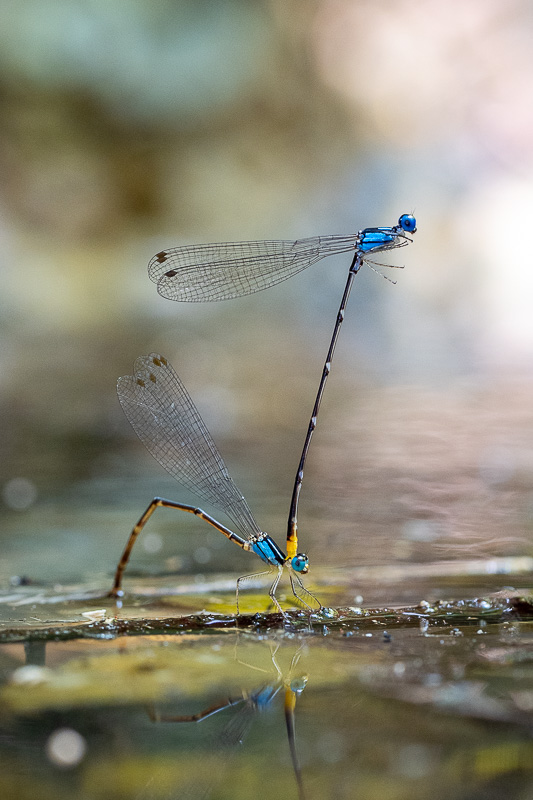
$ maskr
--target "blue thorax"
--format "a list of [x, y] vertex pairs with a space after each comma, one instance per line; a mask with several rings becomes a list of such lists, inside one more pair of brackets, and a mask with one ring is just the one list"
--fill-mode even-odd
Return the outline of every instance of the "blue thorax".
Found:
[[388, 243], [393, 242], [396, 235], [393, 228], [385, 228], [381, 229], [367, 229], [362, 231], [360, 244], [357, 249], [367, 252], [380, 247]]
[[403, 214], [399, 219], [397, 226], [391, 227], [380, 227], [363, 229], [360, 234], [361, 239], [357, 249], [368, 252], [394, 242], [397, 236], [403, 237], [403, 232], [412, 233], [416, 233], [416, 220], [414, 216], [409, 214]]
[[286, 556], [270, 536], [265, 535], [253, 543], [251, 549], [257, 555], [267, 564], [276, 565], [284, 564], [286, 560]]

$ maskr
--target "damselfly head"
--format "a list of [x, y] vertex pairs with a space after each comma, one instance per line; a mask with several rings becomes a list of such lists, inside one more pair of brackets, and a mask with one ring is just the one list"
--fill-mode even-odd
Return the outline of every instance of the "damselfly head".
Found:
[[409, 214], [403, 214], [399, 219], [398, 224], [400, 228], [406, 232], [411, 233], [415, 233], [417, 229], [416, 226], [416, 220], [414, 216]]
[[299, 553], [291, 559], [290, 563], [293, 570], [298, 573], [302, 574], [306, 574], [309, 570], [309, 560], [307, 555]]

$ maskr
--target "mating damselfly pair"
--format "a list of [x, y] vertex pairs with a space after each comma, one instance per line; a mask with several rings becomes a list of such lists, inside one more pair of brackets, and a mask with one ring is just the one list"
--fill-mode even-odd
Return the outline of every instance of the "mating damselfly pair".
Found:
[[[346, 283], [337, 315], [295, 478], [289, 514], [285, 554], [270, 536], [260, 529], [244, 497], [234, 483], [197, 409], [175, 371], [165, 358], [157, 353], [136, 359], [133, 375], [120, 378], [117, 387], [120, 403], [132, 427], [155, 459], [175, 478], [199, 497], [225, 513], [239, 532], [233, 531], [199, 508], [155, 497], [132, 531], [116, 571], [111, 594], [116, 597], [122, 595], [122, 578], [136, 539], [157, 507], [168, 507], [194, 514], [210, 524], [243, 549], [255, 553], [269, 568], [278, 570], [268, 593], [273, 603], [281, 613], [276, 593], [284, 565], [288, 567], [293, 594], [307, 609], [320, 608], [320, 603], [304, 586], [300, 577], [309, 570], [308, 556], [298, 552], [297, 512], [305, 465], [321, 402], [354, 278], [364, 263], [373, 269], [377, 265], [370, 256], [408, 245], [416, 229], [416, 221], [413, 215], [403, 214], [395, 226], [366, 228], [351, 236], [336, 235], [315, 237], [292, 241], [260, 241], [182, 246], [161, 251], [152, 258], [148, 267], [149, 276], [156, 283], [159, 294], [171, 300], [197, 302], [232, 299], [265, 289], [287, 279], [327, 256], [347, 252], [353, 253]], [[237, 612], [239, 586], [245, 577], [237, 581]]]

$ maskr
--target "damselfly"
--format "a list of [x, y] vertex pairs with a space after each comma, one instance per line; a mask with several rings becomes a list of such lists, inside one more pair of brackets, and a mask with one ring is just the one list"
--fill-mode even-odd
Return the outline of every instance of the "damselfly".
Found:
[[281, 282], [328, 256], [345, 252], [353, 253], [346, 284], [337, 316], [311, 416], [294, 483], [288, 522], [287, 553], [291, 558], [297, 554], [297, 512], [305, 465], [312, 435], [316, 427], [318, 414], [354, 277], [365, 262], [374, 270], [375, 263], [368, 256], [402, 247], [412, 242], [409, 235], [416, 232], [415, 216], [403, 213], [396, 226], [367, 228], [354, 235], [335, 235], [314, 237], [293, 241], [259, 241], [194, 245], [187, 245], [161, 251], [152, 258], [148, 266], [149, 277], [156, 283], [159, 294], [171, 300], [193, 302], [225, 300], [251, 294]]
[[[241, 491], [236, 487], [218, 450], [207, 428], [186, 389], [172, 367], [162, 355], [152, 354], [138, 358], [134, 365], [134, 374], [119, 378], [117, 386], [118, 397], [125, 415], [140, 439], [155, 459], [178, 481], [198, 496], [224, 512], [232, 521], [238, 533], [230, 529], [199, 508], [157, 497], [153, 499], [133, 529], [116, 570], [111, 595], [117, 597], [122, 595], [122, 578], [136, 539], [157, 507], [169, 507], [193, 514], [207, 522], [244, 550], [254, 553], [271, 569], [275, 567], [278, 572], [268, 592], [276, 608], [283, 613], [275, 594], [284, 566], [288, 566], [292, 591], [299, 600], [311, 610], [311, 603], [320, 609], [320, 604], [303, 585], [300, 575], [308, 572], [308, 557], [298, 552], [288, 557], [268, 534], [260, 529]], [[240, 583], [249, 576], [237, 580], [237, 614]]]

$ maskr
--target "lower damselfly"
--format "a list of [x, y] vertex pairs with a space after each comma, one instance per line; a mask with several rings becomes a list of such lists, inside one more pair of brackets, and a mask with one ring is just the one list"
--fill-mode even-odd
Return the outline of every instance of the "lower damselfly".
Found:
[[[119, 378], [117, 386], [118, 397], [125, 415], [141, 441], [156, 460], [180, 483], [204, 500], [225, 513], [234, 525], [236, 532], [218, 521], [200, 508], [157, 497], [153, 499], [133, 529], [116, 570], [113, 584], [110, 594], [115, 597], [123, 596], [122, 581], [124, 572], [136, 540], [156, 508], [163, 507], [176, 509], [195, 515], [209, 524], [244, 550], [256, 554], [269, 567], [269, 571], [278, 570], [268, 592], [278, 612], [283, 613], [275, 594], [284, 568], [288, 568], [292, 590], [296, 598], [311, 611], [320, 609], [320, 603], [303, 585], [300, 575], [307, 573], [309, 566], [308, 557], [300, 552], [287, 556], [270, 536], [260, 529], [244, 497], [233, 481], [221, 456], [206, 426], [186, 389], [174, 369], [162, 355], [152, 353], [135, 361], [133, 374]], [[263, 573], [252, 576], [244, 576], [237, 581], [237, 613], [239, 613], [239, 589], [242, 581]]]

